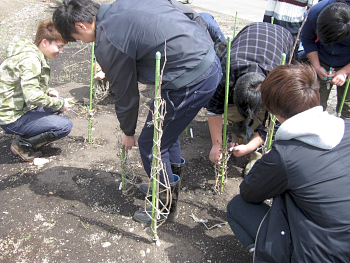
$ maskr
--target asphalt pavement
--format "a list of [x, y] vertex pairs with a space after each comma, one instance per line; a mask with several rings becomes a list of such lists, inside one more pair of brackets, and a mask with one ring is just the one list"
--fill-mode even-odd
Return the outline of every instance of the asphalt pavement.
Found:
[[[253, 22], [258, 22], [263, 20], [264, 13], [267, 5], [267, 0], [248, 0], [244, 1], [240, 0], [189, 0], [191, 3], [191, 5], [221, 13], [233, 16], [236, 16], [237, 11], [237, 17], [243, 19]], [[182, 0], [185, 1], [187, 0]]]

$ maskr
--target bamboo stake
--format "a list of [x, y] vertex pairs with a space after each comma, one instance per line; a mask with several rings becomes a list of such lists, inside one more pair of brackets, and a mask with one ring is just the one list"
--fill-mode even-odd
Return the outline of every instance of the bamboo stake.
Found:
[[[158, 121], [159, 111], [158, 113], [159, 102], [160, 72], [160, 63], [161, 55], [159, 51], [156, 54], [156, 58], [155, 79], [155, 96], [154, 105], [155, 103], [154, 110], [155, 108], [154, 116], [155, 114], [154, 121], [154, 132], [153, 141], [155, 142], [157, 139], [157, 131], [156, 127], [158, 127]], [[156, 193], [157, 195], [159, 185], [156, 179], [157, 175], [157, 170], [153, 169], [152, 191], [152, 237], [157, 239], [156, 235], [156, 230], [157, 216], [155, 211], [156, 209]], [[152, 166], [155, 167], [158, 165], [156, 157], [158, 148], [157, 147], [153, 147], [153, 155]]]
[[234, 28], [233, 38], [235, 38], [236, 34], [237, 17], [238, 13], [238, 12], [236, 11], [235, 21]]
[[[267, 150], [270, 150], [271, 149], [273, 134], [276, 118], [276, 116], [274, 115], [272, 115], [270, 124], [269, 134], [268, 145]], [[284, 52], [282, 55], [281, 65], [284, 65], [285, 63], [286, 58], [286, 54]]]
[[348, 74], [346, 85], [344, 91], [344, 92], [341, 103], [339, 107], [338, 113], [338, 117], [342, 116], [341, 115], [341, 112], [344, 104], [348, 89], [350, 80], [350, 74]]
[[222, 155], [223, 153], [222, 160], [222, 164], [220, 188], [220, 192], [223, 192], [223, 186], [225, 173], [225, 169], [227, 162], [226, 154], [227, 154], [226, 146], [227, 136], [227, 119], [228, 103], [229, 89], [230, 59], [231, 43], [231, 39], [232, 38], [228, 37], [227, 51], [226, 72], [225, 92], [224, 113], [224, 124], [223, 129], [222, 150]]
[[[93, 89], [93, 75], [94, 69], [93, 71], [94, 57], [94, 42], [92, 42], [91, 55], [91, 68], [90, 85], [90, 90], [89, 105], [89, 109], [90, 113], [91, 113], [92, 109], [92, 105]], [[91, 114], [90, 115], [89, 113], [89, 118], [88, 135], [88, 142], [91, 143], [91, 135], [92, 125]]]
[[125, 147], [123, 144], [122, 149], [122, 191], [125, 191]]

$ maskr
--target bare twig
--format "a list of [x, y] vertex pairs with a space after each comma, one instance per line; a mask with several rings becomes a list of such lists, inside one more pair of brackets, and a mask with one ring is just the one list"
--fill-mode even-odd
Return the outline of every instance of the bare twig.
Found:
[[[293, 53], [291, 54], [293, 54], [297, 44], [298, 43], [301, 32], [302, 29], [304, 25], [307, 20], [310, 9], [309, 9], [306, 14], [305, 17], [305, 18], [298, 31], [298, 33], [296, 39], [294, 43], [293, 49]], [[291, 55], [289, 59], [288, 64], [290, 64], [293, 56]]]
[[75, 53], [71, 56], [74, 56], [88, 47], [90, 46], [88, 45], [85, 46], [85, 47], [79, 50]]
[[89, 60], [85, 60], [85, 61], [75, 63], [64, 67], [63, 69], [64, 69], [74, 66], [78, 64], [82, 64], [87, 62], [91, 62]]

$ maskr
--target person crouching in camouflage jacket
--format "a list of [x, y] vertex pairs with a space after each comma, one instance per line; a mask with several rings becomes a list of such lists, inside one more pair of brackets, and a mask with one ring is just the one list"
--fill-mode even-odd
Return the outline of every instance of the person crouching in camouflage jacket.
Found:
[[67, 43], [55, 29], [52, 20], [45, 20], [40, 22], [37, 31], [34, 43], [27, 39], [21, 39], [15, 37], [14, 42], [9, 46], [7, 57], [0, 66], [0, 127], [8, 134], [13, 134], [19, 136], [11, 143], [11, 150], [14, 154], [18, 155], [25, 161], [30, 161], [42, 155], [38, 148], [48, 143], [68, 135], [72, 128], [72, 121], [57, 114], [70, 108], [69, 103], [71, 99], [67, 99], [59, 98], [56, 90], [48, 87], [50, 68], [47, 63], [46, 59], [53, 59], [63, 51], [63, 48]]

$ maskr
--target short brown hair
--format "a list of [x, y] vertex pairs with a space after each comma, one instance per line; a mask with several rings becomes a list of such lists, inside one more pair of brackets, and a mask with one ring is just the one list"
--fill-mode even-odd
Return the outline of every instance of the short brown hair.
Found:
[[296, 64], [292, 64], [279, 66], [270, 72], [262, 84], [261, 88], [261, 92], [263, 104], [268, 111], [273, 114], [278, 115], [286, 119], [316, 106], [320, 105], [319, 83], [318, 82], [316, 73], [310, 65], [298, 63]]
[[67, 44], [67, 41], [64, 40], [61, 35], [56, 29], [54, 26], [52, 18], [48, 20], [44, 20], [40, 22], [38, 27], [34, 43], [38, 47], [43, 39], [47, 39], [49, 42], [50, 43], [53, 41], [58, 41]]

